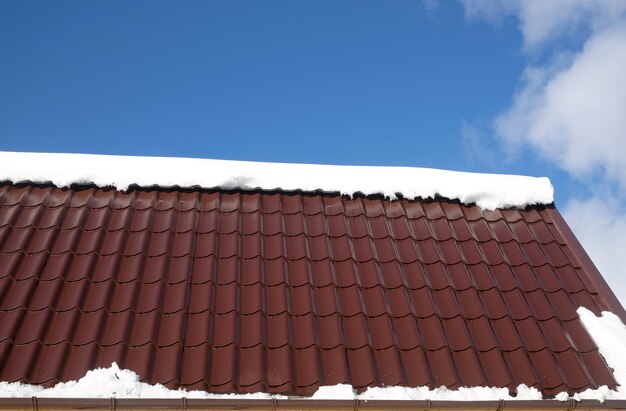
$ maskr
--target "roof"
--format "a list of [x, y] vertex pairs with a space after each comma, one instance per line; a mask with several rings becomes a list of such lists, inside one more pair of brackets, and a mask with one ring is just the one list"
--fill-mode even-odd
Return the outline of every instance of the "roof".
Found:
[[100, 187], [113, 187], [123, 191], [132, 187], [186, 188], [257, 189], [308, 192], [329, 192], [333, 193], [371, 195], [379, 194], [394, 200], [398, 196], [410, 199], [444, 197], [458, 200], [466, 204], [475, 204], [484, 209], [512, 207], [522, 208], [528, 205], [553, 203], [553, 189], [549, 178], [464, 172], [412, 167], [400, 167], [294, 164], [183, 158], [99, 155], [77, 154], [0, 152], [0, 181], [44, 183], [51, 183], [58, 187], [69, 187], [73, 184], [93, 184]]
[[0, 380], [47, 385], [82, 377], [88, 370], [116, 363], [139, 374], [143, 381], [212, 392], [257, 392], [310, 395], [320, 386], [347, 383], [362, 391], [369, 386], [497, 386], [514, 391], [518, 383], [538, 388], [545, 396], [617, 384], [612, 374], [575, 311], [581, 305], [597, 315], [605, 309], [626, 318], [623, 309], [552, 204], [489, 211], [454, 200], [386, 199], [380, 196], [344, 196], [340, 194], [256, 190], [132, 188], [126, 191], [90, 186], [57, 187], [52, 184], [6, 183], [0, 186]]

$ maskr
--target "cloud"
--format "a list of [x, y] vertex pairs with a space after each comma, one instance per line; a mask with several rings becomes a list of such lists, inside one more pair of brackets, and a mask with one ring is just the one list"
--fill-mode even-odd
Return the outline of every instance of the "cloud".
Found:
[[567, 36], [577, 35], [601, 31], [623, 19], [626, 14], [626, 2], [619, 0], [510, 0], [506, 1], [494, 0], [462, 0], [468, 18], [482, 18], [492, 23], [497, 23], [507, 16], [518, 17], [520, 30], [524, 37], [524, 47], [527, 51], [536, 49], [551, 41], [561, 40]]
[[589, 198], [570, 199], [564, 207], [564, 216], [589, 254], [622, 302], [626, 304], [626, 268], [624, 261], [626, 246], [626, 1], [616, 0], [514, 0], [503, 2], [495, 0], [462, 0], [468, 18], [485, 20], [495, 25], [509, 17], [517, 19], [524, 43], [523, 48], [528, 61], [511, 104], [493, 123], [493, 132], [508, 153], [515, 153], [527, 147], [550, 163], [558, 166], [584, 185], [592, 194]]
[[587, 41], [581, 52], [567, 59], [566, 65], [561, 61], [542, 67], [529, 67], [525, 70], [522, 86], [514, 97], [512, 106], [495, 121], [495, 132], [513, 149], [522, 144], [528, 144], [544, 157], [579, 178], [589, 177], [598, 172], [617, 182], [626, 189], [626, 154], [624, 147], [626, 140], [626, 24], [600, 32]]
[[423, 6], [427, 13], [433, 13], [439, 6], [439, 0], [422, 0], [422, 2]]
[[463, 121], [461, 127], [461, 141], [464, 149], [464, 153], [468, 161], [473, 164], [485, 165], [491, 167], [497, 163], [495, 153], [488, 137], [481, 129], [471, 125], [465, 121]]
[[611, 288], [623, 304], [626, 300], [626, 266], [624, 262], [626, 246], [626, 217], [618, 205], [603, 196], [595, 196], [584, 200], [574, 199], [568, 202], [563, 210], [563, 215], [578, 238]]

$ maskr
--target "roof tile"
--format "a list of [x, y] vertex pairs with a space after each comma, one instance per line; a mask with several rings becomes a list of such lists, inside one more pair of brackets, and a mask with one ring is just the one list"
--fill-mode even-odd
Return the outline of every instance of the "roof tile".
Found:
[[351, 383], [360, 391], [371, 385], [448, 386], [494, 385], [511, 389], [524, 382], [551, 396], [562, 390], [576, 391], [605, 384], [614, 387], [616, 383], [592, 340], [579, 322], [575, 308], [582, 305], [596, 313], [611, 308], [590, 274], [555, 210], [542, 207], [488, 211], [451, 201], [387, 200], [377, 197], [342, 197], [336, 194], [224, 191], [188, 191], [73, 189], [0, 184], [0, 379], [46, 384], [80, 378], [88, 369], [118, 361], [119, 366], [134, 369], [144, 381], [216, 392], [243, 392], [264, 391], [310, 395], [321, 385]]
[[460, 386], [470, 387], [485, 386], [487, 383], [486, 379], [482, 370], [481, 363], [475, 351], [470, 349], [459, 351], [452, 351], [452, 357], [458, 374]]

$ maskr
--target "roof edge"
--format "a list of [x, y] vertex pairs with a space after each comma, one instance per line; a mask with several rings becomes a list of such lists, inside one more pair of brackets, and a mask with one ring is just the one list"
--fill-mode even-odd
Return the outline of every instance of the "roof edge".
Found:
[[599, 296], [604, 302], [607, 308], [619, 317], [626, 325], [626, 311], [588, 254], [556, 207], [549, 207], [552, 210], [551, 215], [557, 229], [571, 248], [571, 250], [579, 261], [583, 269], [591, 282], [599, 292]]
[[514, 410], [529, 409], [544, 410], [549, 409], [570, 411], [575, 409], [622, 410], [626, 409], [626, 400], [607, 400], [603, 402], [596, 400], [588, 400], [576, 401], [572, 399], [564, 402], [553, 399], [539, 400], [462, 401], [438, 400], [330, 400], [298, 398], [278, 399], [166, 399], [96, 398], [33, 398], [0, 398], [0, 409], [8, 409], [15, 408], [26, 409], [30, 408], [34, 410], [46, 408], [81, 409], [108, 409], [112, 410], [129, 409], [147, 409], [151, 408], [172, 409], [264, 409], [270, 410], [283, 409], [349, 409], [353, 410], [362, 409], [410, 409], [427, 410], [434, 409], [447, 410], [451, 409], [494, 410], [510, 409]]
[[[122, 190], [114, 186], [99, 186], [93, 183], [73, 183], [68, 186], [59, 186], [49, 181], [44, 182], [22, 181], [17, 182], [6, 180], [0, 180], [0, 186], [26, 187], [49, 188], [64, 190], [80, 191], [94, 189], [107, 191], [112, 190], [122, 193], [130, 193], [134, 191], [146, 192], [155, 191], [165, 193], [179, 192], [184, 193], [214, 193], [233, 194], [238, 193], [271, 195], [275, 194], [311, 196], [325, 196], [332, 197], [376, 199], [395, 201], [403, 200], [427, 203], [436, 202], [446, 202], [453, 203], [468, 207], [479, 206], [475, 203], [465, 203], [457, 198], [446, 197], [436, 194], [431, 197], [419, 197], [407, 198], [401, 193], [395, 193], [394, 198], [378, 193], [367, 194], [359, 191], [355, 192], [350, 195], [336, 191], [289, 189], [277, 188], [273, 189], [253, 188], [234, 188], [191, 186], [161, 186], [157, 185], [143, 186], [133, 184]], [[537, 203], [529, 204], [523, 207], [513, 206], [498, 208], [502, 210], [515, 208], [521, 210], [555, 208], [555, 202], [549, 203]]]
[[427, 168], [392, 166], [366, 166], [255, 162], [173, 157], [150, 157], [82, 154], [5, 152], [0, 151], [0, 181], [31, 182], [50, 182], [59, 187], [67, 187], [74, 183], [92, 183], [100, 187], [113, 186], [124, 191], [131, 185], [173, 187], [218, 187], [222, 188], [299, 190], [313, 192], [320, 190], [350, 195], [359, 192], [366, 194], [381, 194], [392, 199], [400, 192], [405, 198], [431, 198], [437, 195], [457, 199], [466, 204], [474, 203], [481, 208], [489, 210], [512, 207], [522, 208], [530, 204], [548, 204], [554, 201], [554, 190], [549, 178], [513, 175], [466, 172]]

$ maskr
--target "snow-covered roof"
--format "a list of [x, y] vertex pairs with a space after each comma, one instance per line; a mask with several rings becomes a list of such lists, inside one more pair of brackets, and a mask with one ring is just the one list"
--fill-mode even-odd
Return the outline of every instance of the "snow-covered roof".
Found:
[[94, 184], [101, 187], [112, 186], [124, 191], [131, 186], [190, 187], [236, 189], [293, 190], [335, 192], [350, 195], [361, 193], [366, 195], [381, 194], [394, 200], [399, 193], [406, 198], [433, 198], [437, 195], [467, 204], [475, 203], [483, 209], [490, 209], [514, 207], [522, 208], [533, 204], [549, 204], [554, 201], [553, 188], [548, 178], [461, 172], [424, 168], [379, 166], [357, 166], [272, 163], [184, 158], [42, 153], [0, 152], [0, 181], [44, 183], [51, 183], [59, 187], [64, 187], [74, 184]]

